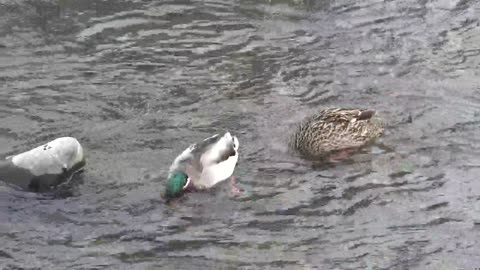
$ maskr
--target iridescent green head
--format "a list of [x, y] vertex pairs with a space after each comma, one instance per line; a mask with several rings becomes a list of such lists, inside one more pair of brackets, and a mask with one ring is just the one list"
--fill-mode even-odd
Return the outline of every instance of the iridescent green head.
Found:
[[188, 185], [189, 184], [189, 180], [188, 176], [184, 173], [180, 172], [176, 172], [167, 180], [167, 184], [165, 194], [167, 200], [179, 197], [183, 194], [185, 189]]

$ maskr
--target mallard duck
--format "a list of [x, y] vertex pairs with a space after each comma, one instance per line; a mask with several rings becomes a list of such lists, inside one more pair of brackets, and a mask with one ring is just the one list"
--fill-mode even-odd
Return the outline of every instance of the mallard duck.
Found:
[[25, 152], [8, 157], [4, 160], [0, 160], [0, 180], [31, 191], [45, 191], [67, 180], [76, 172], [82, 169], [86, 163], [82, 146], [80, 144], [77, 139], [70, 137], [61, 137]]
[[322, 110], [318, 113], [303, 120], [292, 137], [290, 142], [291, 146], [301, 154], [306, 157], [316, 158], [328, 156], [331, 154], [356, 149], [368, 143], [378, 137], [383, 133], [383, 126], [379, 119], [373, 118], [375, 110], [350, 109], [331, 108]]
[[181, 196], [185, 191], [207, 189], [228, 178], [232, 175], [238, 159], [239, 140], [228, 132], [222, 136], [217, 134], [211, 137], [205, 139], [201, 142], [192, 144], [178, 156], [174, 160], [169, 170], [168, 178], [165, 192], [166, 200]]

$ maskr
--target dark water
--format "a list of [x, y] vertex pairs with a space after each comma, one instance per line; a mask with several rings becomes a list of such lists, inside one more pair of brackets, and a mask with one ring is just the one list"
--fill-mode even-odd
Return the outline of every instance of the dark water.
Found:
[[[256, 1], [146, 1], [0, 0], [0, 155], [21, 152], [56, 137], [68, 135], [78, 137], [88, 154], [88, 169], [73, 181], [65, 194], [54, 196], [25, 193], [0, 185], [0, 268], [7, 269], [473, 269], [480, 266], [480, 68], [480, 2], [467, 0], [331, 1], [326, 0]], [[314, 168], [289, 154], [285, 142], [295, 123], [315, 110], [330, 106], [375, 108], [388, 123], [387, 132], [379, 144], [355, 156], [351, 162], [333, 167]], [[192, 194], [174, 206], [166, 207], [159, 195], [171, 160], [192, 142], [226, 129], [239, 136], [241, 157], [235, 175], [249, 193], [236, 199], [230, 196], [227, 183], [209, 192]]]

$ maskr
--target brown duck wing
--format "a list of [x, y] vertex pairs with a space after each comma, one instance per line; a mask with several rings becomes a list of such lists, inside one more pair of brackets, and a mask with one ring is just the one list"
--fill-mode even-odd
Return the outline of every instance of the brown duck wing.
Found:
[[334, 122], [338, 123], [343, 122], [353, 122], [361, 120], [366, 120], [370, 119], [375, 114], [374, 110], [347, 109], [334, 108], [336, 109], [328, 109], [324, 110], [316, 117], [318, 120], [322, 120], [326, 122]]

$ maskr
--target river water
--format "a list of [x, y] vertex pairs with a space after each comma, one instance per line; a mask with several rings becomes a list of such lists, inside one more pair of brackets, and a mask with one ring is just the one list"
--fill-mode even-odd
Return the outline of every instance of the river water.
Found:
[[[59, 136], [74, 136], [83, 144], [89, 161], [85, 172], [52, 194], [33, 194], [0, 185], [0, 268], [7, 269], [473, 269], [480, 267], [480, 69], [480, 2], [468, 0], [334, 0], [257, 0], [185, 0], [175, 1], [59, 0], [19, 1], [0, 0], [0, 155], [21, 152]], [[349, 162], [332, 166], [313, 166], [288, 152], [286, 141], [297, 121], [319, 109], [336, 106], [374, 108], [387, 124], [385, 137], [352, 158]], [[191, 143], [227, 129], [240, 139], [240, 158], [235, 174], [247, 193], [233, 198], [224, 183], [211, 191], [191, 194], [167, 207], [160, 196], [167, 171], [173, 159]]]

